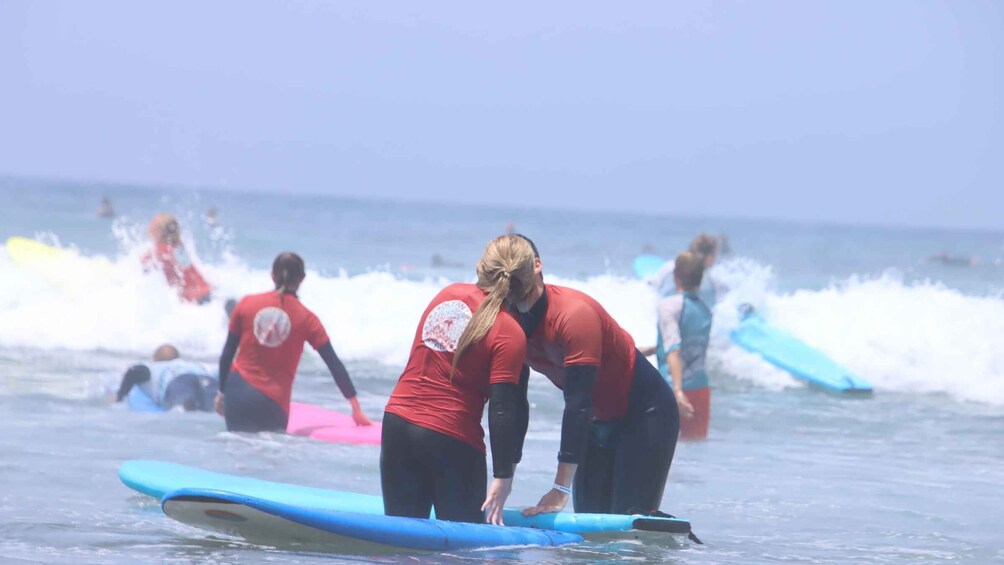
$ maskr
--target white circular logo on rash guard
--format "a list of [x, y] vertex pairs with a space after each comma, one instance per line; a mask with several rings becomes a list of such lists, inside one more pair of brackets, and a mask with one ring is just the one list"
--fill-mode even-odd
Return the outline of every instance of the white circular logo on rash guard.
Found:
[[428, 315], [422, 329], [422, 339], [425, 345], [436, 351], [445, 352], [454, 352], [461, 335], [472, 317], [471, 309], [463, 302], [458, 300], [450, 300], [437, 305]]
[[289, 336], [291, 329], [291, 322], [289, 317], [282, 309], [275, 307], [268, 307], [259, 311], [255, 316], [253, 326], [254, 335], [259, 343], [266, 347], [275, 348], [282, 344]]

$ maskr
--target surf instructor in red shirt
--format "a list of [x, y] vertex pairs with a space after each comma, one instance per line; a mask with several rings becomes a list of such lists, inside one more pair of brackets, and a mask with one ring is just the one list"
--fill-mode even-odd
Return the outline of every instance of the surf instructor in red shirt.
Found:
[[524, 510], [525, 515], [562, 511], [571, 494], [575, 512], [623, 514], [655, 514], [659, 508], [679, 433], [679, 410], [672, 391], [656, 369], [637, 350], [631, 336], [593, 299], [584, 293], [570, 288], [544, 283], [540, 258], [535, 245], [526, 237], [535, 254], [535, 284], [522, 299], [515, 301], [521, 325], [527, 335], [527, 363], [563, 391], [565, 403], [562, 420], [558, 467], [553, 486], [535, 506]]
[[224, 416], [228, 431], [258, 432], [262, 431], [285, 432], [288, 423], [292, 386], [305, 343], [310, 343], [320, 354], [340, 390], [352, 407], [352, 417], [357, 425], [371, 425], [360, 407], [353, 384], [344, 366], [337, 356], [319, 319], [299, 301], [296, 293], [305, 276], [305, 263], [296, 253], [285, 252], [276, 257], [272, 269], [272, 277], [276, 289], [269, 292], [246, 296], [236, 306], [231, 316], [229, 332], [219, 363], [219, 390], [215, 402], [217, 412]]
[[[521, 296], [534, 285], [533, 252], [526, 240], [506, 235], [490, 241], [477, 265], [477, 284], [452, 284], [441, 290], [422, 313], [408, 363], [385, 408], [380, 465], [385, 514], [428, 519], [434, 506], [437, 519], [502, 524], [502, 510], [511, 489], [515, 466], [519, 460], [528, 417], [525, 383], [530, 371], [524, 368], [526, 341], [521, 327], [506, 307], [512, 295]], [[488, 488], [482, 413], [487, 400], [494, 478]]]

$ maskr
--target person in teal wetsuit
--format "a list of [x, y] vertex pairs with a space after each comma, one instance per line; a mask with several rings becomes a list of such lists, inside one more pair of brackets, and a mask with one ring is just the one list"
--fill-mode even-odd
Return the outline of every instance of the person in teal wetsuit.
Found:
[[680, 438], [686, 440], [699, 440], [707, 437], [710, 414], [710, 392], [705, 364], [712, 320], [712, 311], [698, 294], [703, 276], [705, 256], [688, 251], [678, 255], [674, 263], [673, 277], [676, 292], [660, 299], [658, 306], [657, 344], [643, 353], [650, 354], [655, 353], [660, 373], [671, 383], [680, 409]]

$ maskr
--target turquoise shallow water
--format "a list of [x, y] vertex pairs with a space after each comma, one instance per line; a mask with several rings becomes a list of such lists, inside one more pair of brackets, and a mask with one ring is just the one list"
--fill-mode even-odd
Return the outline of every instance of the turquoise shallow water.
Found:
[[[311, 268], [302, 299], [319, 314], [355, 380], [364, 408], [377, 416], [404, 362], [420, 311], [445, 281], [469, 280], [483, 244], [510, 222], [538, 241], [550, 279], [584, 289], [599, 299], [642, 344], [655, 338], [651, 290], [628, 274], [631, 260], [646, 244], [667, 257], [699, 230], [728, 233], [735, 254], [720, 266], [739, 298], [754, 301], [775, 321], [874, 382], [873, 398], [848, 400], [811, 390], [727, 343], [729, 300], [718, 308], [711, 355], [712, 413], [710, 441], [679, 446], [662, 509], [691, 520], [706, 546], [680, 542], [605, 542], [558, 549], [512, 549], [439, 556], [444, 562], [523, 561], [578, 563], [621, 560], [692, 563], [883, 563], [1004, 561], [1001, 502], [1004, 498], [1004, 377], [1002, 234], [803, 225], [799, 224], [337, 200], [329, 198], [82, 185], [0, 178], [2, 235], [38, 236], [111, 261], [113, 274], [88, 280], [85, 266], [77, 275], [88, 284], [67, 289], [17, 267], [0, 253], [0, 450], [0, 559], [6, 562], [267, 562], [316, 563], [372, 561], [316, 547], [263, 547], [221, 538], [169, 521], [153, 502], [121, 486], [114, 471], [127, 458], [161, 459], [268, 479], [377, 494], [378, 450], [285, 437], [227, 435], [216, 415], [139, 415], [107, 404], [103, 397], [125, 367], [147, 357], [156, 343], [175, 341], [189, 357], [212, 364], [225, 334], [221, 297], [269, 288], [265, 268], [278, 250], [301, 251]], [[136, 268], [145, 222], [157, 210], [174, 211], [219, 297], [209, 308], [179, 304], [159, 281]], [[531, 505], [551, 483], [560, 422], [561, 396], [542, 378], [531, 383], [532, 424], [511, 504]], [[305, 353], [293, 397], [336, 408], [346, 406], [315, 354]], [[976, 268], [951, 267], [922, 259], [942, 250], [981, 258]], [[93, 215], [100, 195], [108, 194], [122, 218], [113, 223]], [[219, 227], [205, 226], [200, 215], [210, 204], [220, 210]], [[452, 266], [433, 267], [434, 253]]]

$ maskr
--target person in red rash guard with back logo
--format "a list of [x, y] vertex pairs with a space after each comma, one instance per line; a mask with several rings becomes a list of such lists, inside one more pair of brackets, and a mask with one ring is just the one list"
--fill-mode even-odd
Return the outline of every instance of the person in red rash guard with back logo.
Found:
[[306, 342], [317, 350], [343, 395], [351, 404], [353, 421], [358, 425], [370, 425], [371, 421], [362, 411], [351, 379], [342, 362], [335, 353], [327, 334], [318, 317], [301, 303], [296, 293], [305, 277], [305, 264], [296, 253], [286, 252], [277, 256], [273, 263], [271, 276], [275, 285], [275, 291], [245, 296], [236, 305], [231, 316], [228, 337], [219, 361], [219, 391], [215, 403], [217, 412], [224, 416], [228, 431], [255, 432], [286, 432], [288, 422], [293, 381]]
[[[502, 524], [502, 512], [520, 456], [528, 418], [526, 387], [529, 371], [524, 365], [526, 341], [522, 329], [507, 307], [513, 295], [521, 296], [534, 284], [533, 251], [523, 239], [506, 235], [490, 241], [477, 265], [477, 284], [453, 284], [440, 291], [425, 310], [419, 322], [408, 363], [388, 401], [383, 422], [380, 468], [385, 514], [428, 519], [433, 506], [438, 520]], [[487, 400], [494, 478], [488, 486], [484, 431], [480, 423]]]

